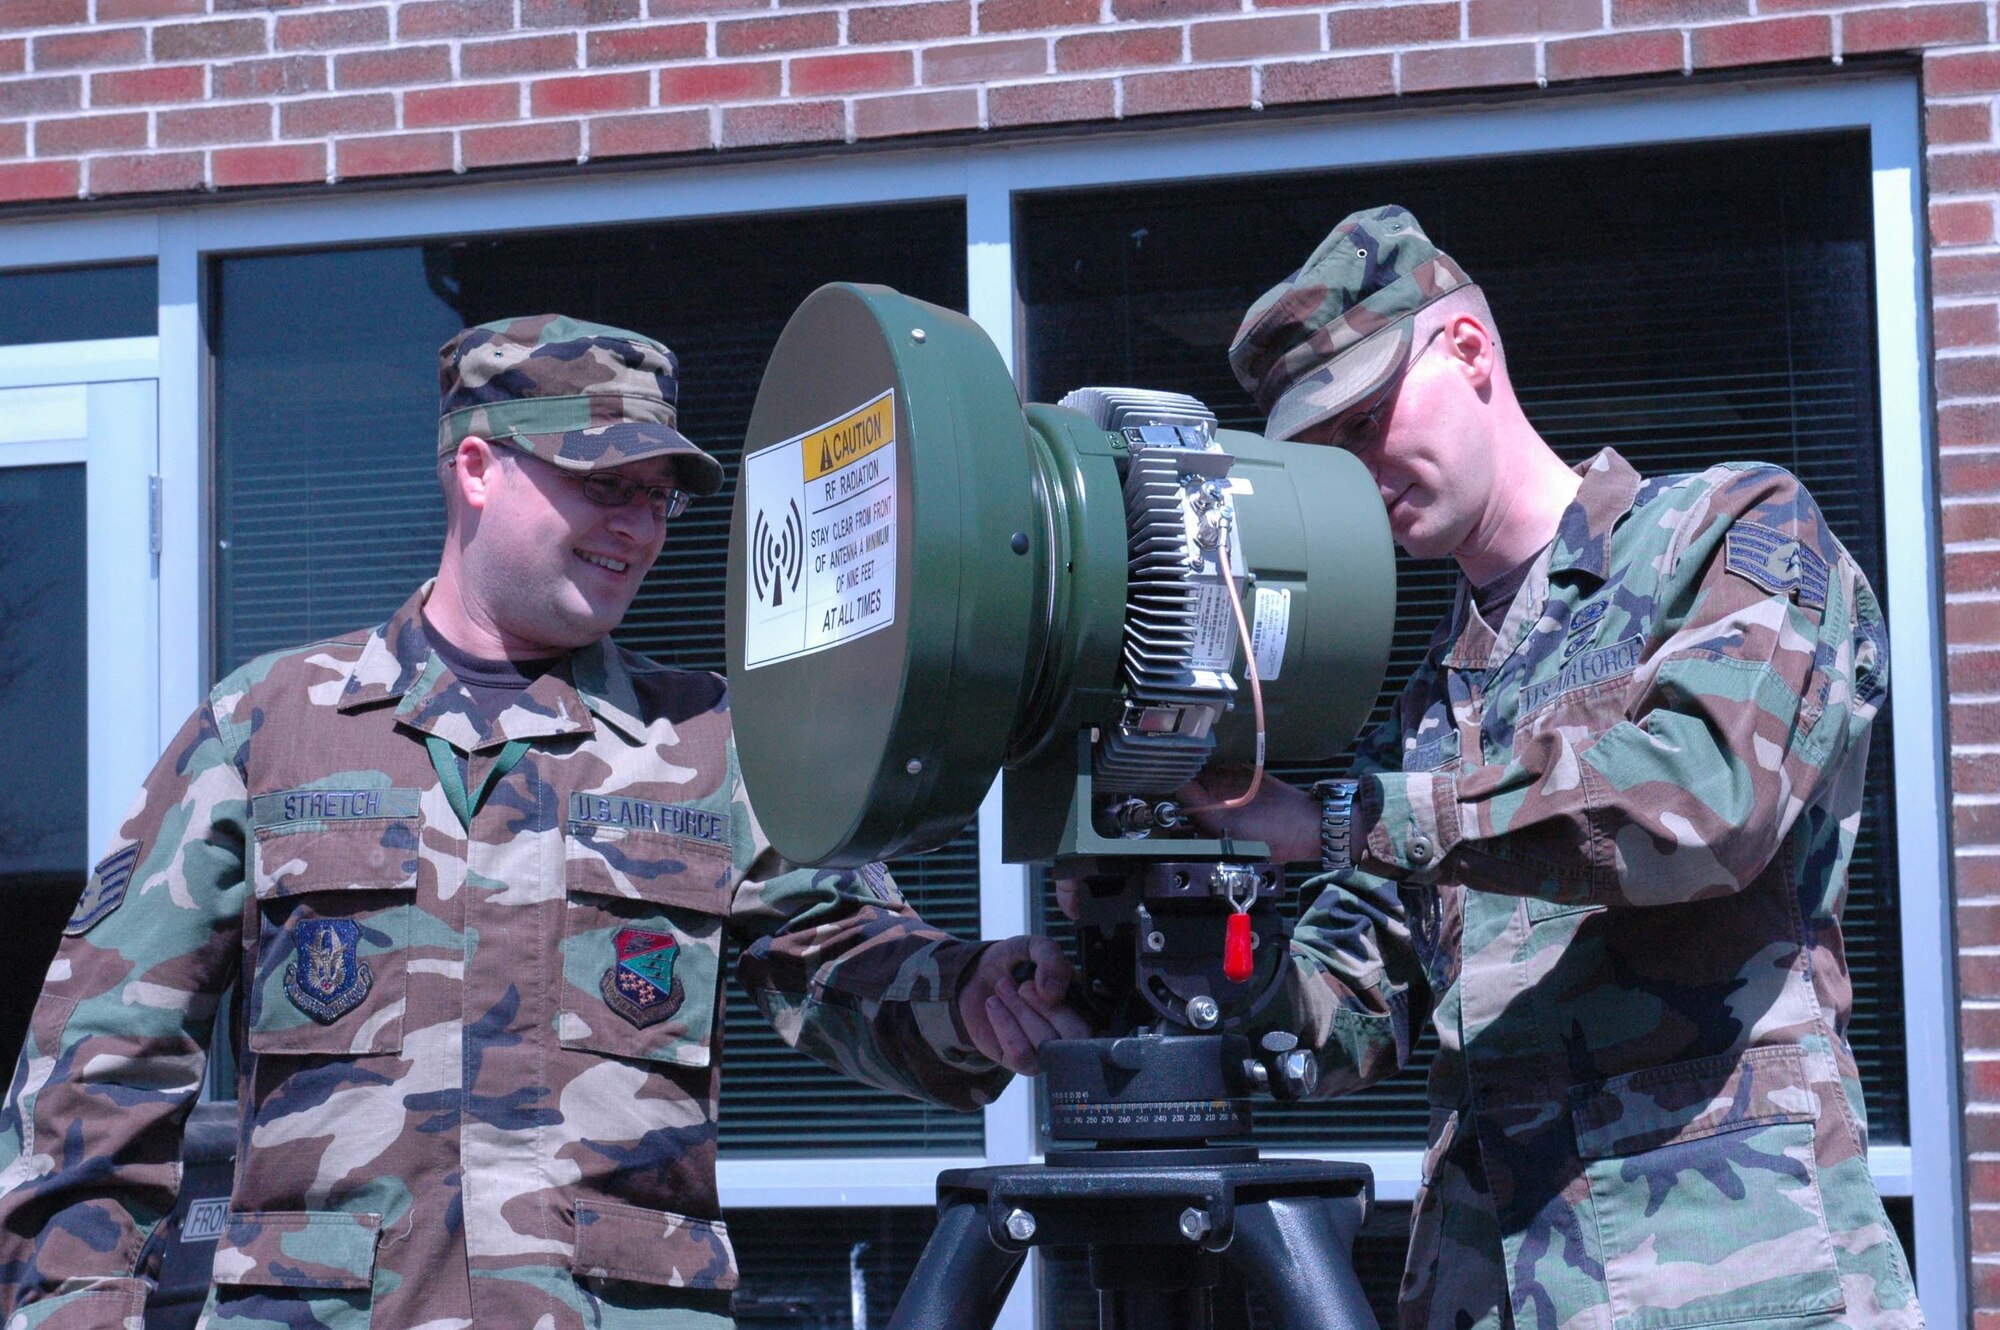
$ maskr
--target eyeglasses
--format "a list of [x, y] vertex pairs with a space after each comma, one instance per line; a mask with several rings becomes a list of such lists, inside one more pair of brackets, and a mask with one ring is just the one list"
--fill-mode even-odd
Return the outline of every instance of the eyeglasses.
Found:
[[1441, 325], [1433, 331], [1420, 348], [1406, 359], [1403, 365], [1372, 397], [1366, 405], [1346, 412], [1327, 432], [1326, 442], [1351, 451], [1360, 451], [1377, 440], [1396, 390], [1415, 363], [1435, 342], [1444, 329]]
[[687, 510], [694, 496], [689, 492], [675, 486], [643, 483], [608, 472], [589, 472], [578, 474], [518, 448], [507, 448], [499, 454], [530, 461], [576, 485], [589, 503], [609, 509], [621, 509], [631, 504], [643, 491], [654, 516], [664, 521], [679, 517]]

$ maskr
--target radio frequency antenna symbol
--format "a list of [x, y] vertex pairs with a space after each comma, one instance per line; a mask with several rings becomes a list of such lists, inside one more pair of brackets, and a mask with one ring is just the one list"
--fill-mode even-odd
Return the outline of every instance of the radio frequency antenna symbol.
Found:
[[752, 576], [758, 598], [774, 607], [782, 605], [785, 590], [797, 591], [803, 566], [802, 524], [797, 506], [794, 500], [789, 506], [781, 533], [774, 533], [761, 510], [757, 515], [752, 540]]

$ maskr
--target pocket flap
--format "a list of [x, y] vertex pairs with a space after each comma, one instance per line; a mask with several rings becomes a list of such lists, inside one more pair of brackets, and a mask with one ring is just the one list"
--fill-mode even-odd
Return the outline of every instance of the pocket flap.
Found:
[[734, 877], [731, 848], [679, 836], [621, 828], [596, 827], [586, 830], [573, 827], [566, 841], [568, 887], [572, 890], [673, 906], [723, 917], [730, 912], [731, 887]]
[[418, 823], [412, 819], [380, 818], [328, 825], [305, 824], [295, 829], [260, 827], [256, 833], [255, 892], [260, 899], [277, 899], [312, 892], [344, 890], [415, 890], [418, 855]]
[[579, 1275], [679, 1288], [734, 1290], [739, 1280], [736, 1259], [725, 1222], [593, 1200], [576, 1205], [577, 1239], [572, 1268]]
[[212, 1279], [219, 1284], [331, 1289], [367, 1289], [371, 1287], [380, 1214], [313, 1211], [281, 1212], [231, 1213], [216, 1246]]
[[1579, 1157], [1587, 1159], [1620, 1157], [1732, 1130], [1786, 1122], [1811, 1122], [1817, 1119], [1820, 1100], [1808, 1077], [1804, 1050], [1796, 1046], [1772, 1046], [1641, 1070], [1571, 1091]]

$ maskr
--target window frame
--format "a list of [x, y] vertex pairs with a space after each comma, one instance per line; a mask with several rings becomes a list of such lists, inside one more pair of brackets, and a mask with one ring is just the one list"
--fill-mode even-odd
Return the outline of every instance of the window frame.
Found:
[[[1012, 257], [1015, 195], [1034, 191], [1858, 128], [1870, 132], [1877, 344], [1892, 653], [1897, 667], [1895, 754], [1903, 958], [1906, 1046], [1906, 1065], [1926, 1078], [1910, 1098], [1910, 1145], [1872, 1147], [1869, 1166], [1885, 1193], [1912, 1197], [1923, 1299], [1937, 1324], [1961, 1324], [1966, 1314], [1967, 1217], [1963, 1189], [1944, 699], [1941, 567], [1932, 411], [1920, 92], [1913, 74], [1842, 74], [1836, 77], [1717, 83], [1485, 102], [1262, 116], [1206, 125], [1104, 128], [1085, 135], [930, 147], [838, 148], [804, 156], [582, 172], [566, 177], [465, 181], [419, 188], [351, 186], [329, 196], [173, 205], [158, 210], [0, 224], [9, 269], [153, 258], [159, 272], [159, 423], [165, 537], [160, 562], [159, 743], [208, 678], [211, 419], [205, 293], [209, 260], [232, 253], [792, 210], [926, 199], [962, 200], [966, 211], [969, 314], [993, 336], [1011, 370], [1022, 360]], [[1030, 1160], [1036, 1150], [1030, 1088], [1018, 1083], [986, 1110], [986, 1156], [855, 1159], [806, 1181], [788, 1159], [723, 1160], [722, 1195], [732, 1207], [930, 1204], [939, 1168]], [[998, 801], [990, 797], [980, 811], [981, 922], [992, 936], [1019, 932], [1030, 918], [1027, 870], [1000, 862]], [[1354, 1152], [1375, 1170], [1382, 1199], [1408, 1199], [1415, 1188], [1417, 1151]]]

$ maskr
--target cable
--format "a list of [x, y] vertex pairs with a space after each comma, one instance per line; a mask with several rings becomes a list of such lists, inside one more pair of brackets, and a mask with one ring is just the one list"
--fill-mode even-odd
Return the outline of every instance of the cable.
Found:
[[1245, 654], [1245, 673], [1252, 695], [1255, 729], [1255, 761], [1251, 780], [1243, 793], [1231, 799], [1197, 807], [1179, 809], [1179, 815], [1232, 811], [1250, 803], [1259, 791], [1264, 773], [1266, 746], [1266, 721], [1258, 667], [1240, 594], [1231, 571], [1234, 526], [1233, 522], [1223, 525], [1218, 546], [1219, 575], [1227, 594], [1238, 636]]

